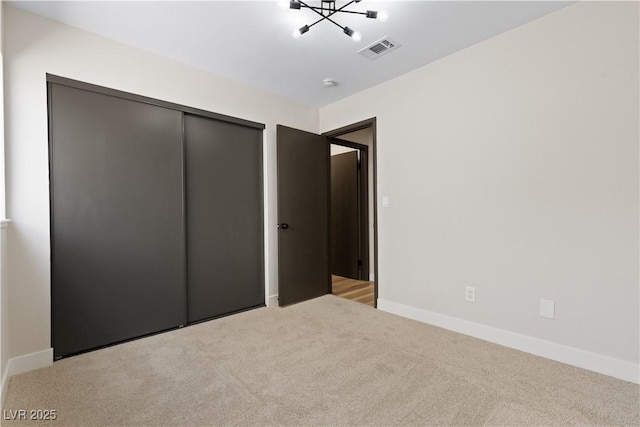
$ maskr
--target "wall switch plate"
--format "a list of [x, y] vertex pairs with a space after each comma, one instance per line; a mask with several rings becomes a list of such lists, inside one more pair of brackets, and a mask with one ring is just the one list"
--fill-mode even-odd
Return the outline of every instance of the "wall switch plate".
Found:
[[383, 196], [382, 201], [382, 207], [384, 208], [388, 208], [389, 206], [389, 197], [387, 196]]
[[467, 286], [465, 288], [465, 301], [475, 303], [476, 301], [475, 287]]
[[554, 319], [555, 315], [555, 302], [551, 300], [540, 299], [540, 310], [539, 312], [540, 316], [551, 319]]

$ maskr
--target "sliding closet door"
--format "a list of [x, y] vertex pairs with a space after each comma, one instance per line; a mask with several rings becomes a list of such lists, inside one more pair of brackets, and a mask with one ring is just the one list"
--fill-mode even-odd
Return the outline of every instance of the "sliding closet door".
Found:
[[55, 358], [186, 324], [182, 161], [182, 112], [56, 84], [50, 84], [50, 116], [52, 263], [52, 334]]
[[263, 228], [262, 187], [262, 130], [193, 115], [185, 115], [186, 180], [187, 220], [187, 268], [188, 322], [195, 322], [264, 304]]

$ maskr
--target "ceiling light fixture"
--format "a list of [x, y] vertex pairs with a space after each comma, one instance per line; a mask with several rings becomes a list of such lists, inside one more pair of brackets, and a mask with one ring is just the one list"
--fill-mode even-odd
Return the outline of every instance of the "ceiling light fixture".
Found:
[[330, 0], [321, 0], [319, 6], [311, 6], [300, 0], [291, 0], [289, 3], [289, 9], [299, 10], [303, 8], [310, 9], [322, 17], [311, 24], [301, 27], [293, 32], [294, 37], [298, 37], [307, 32], [313, 26], [325, 20], [329, 21], [342, 29], [344, 33], [357, 42], [361, 40], [361, 34], [357, 31], [355, 31], [347, 26], [343, 26], [334, 21], [331, 17], [338, 12], [363, 15], [371, 19], [386, 20], [387, 14], [383, 11], [379, 12], [370, 10], [363, 12], [344, 10], [353, 3], [358, 3], [362, 0], [351, 0], [340, 8], [336, 8], [336, 1]]

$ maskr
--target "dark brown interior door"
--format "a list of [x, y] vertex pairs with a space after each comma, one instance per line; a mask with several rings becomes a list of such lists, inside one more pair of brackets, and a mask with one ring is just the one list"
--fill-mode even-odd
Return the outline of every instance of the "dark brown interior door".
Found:
[[360, 279], [359, 268], [360, 253], [359, 242], [359, 211], [358, 206], [359, 200], [358, 177], [358, 151], [352, 151], [331, 156], [331, 268], [332, 274], [353, 279]]
[[286, 305], [314, 298], [329, 293], [331, 289], [329, 257], [329, 144], [326, 137], [278, 125], [277, 130], [278, 209], [279, 230], [278, 249], [279, 306]]

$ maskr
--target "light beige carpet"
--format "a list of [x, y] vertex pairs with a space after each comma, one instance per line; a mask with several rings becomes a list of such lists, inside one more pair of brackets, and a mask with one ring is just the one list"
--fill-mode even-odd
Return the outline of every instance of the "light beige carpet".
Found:
[[56, 409], [56, 422], [3, 420], [2, 426], [84, 425], [191, 426], [228, 425], [532, 425], [639, 425], [640, 390], [639, 386], [377, 311], [370, 307], [330, 295], [285, 308], [263, 308], [58, 361], [51, 367], [17, 376], [10, 381], [4, 414], [11, 410]]

